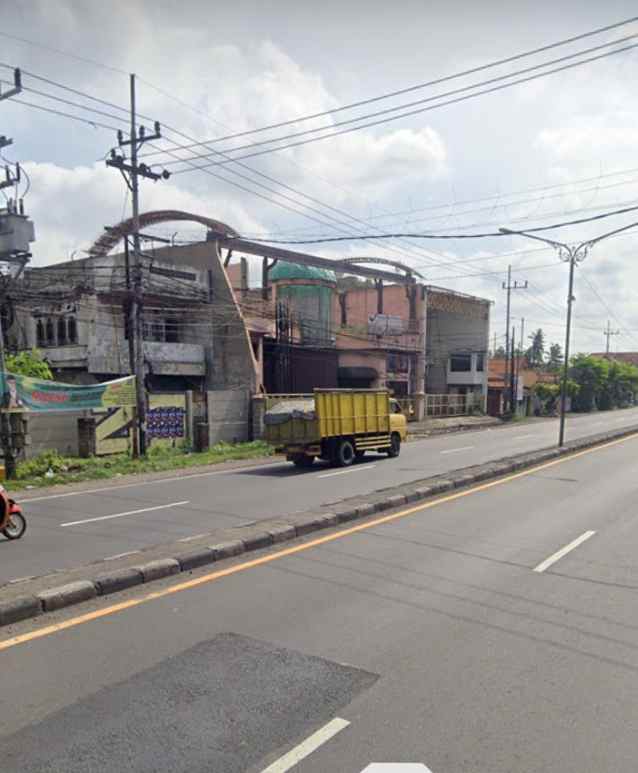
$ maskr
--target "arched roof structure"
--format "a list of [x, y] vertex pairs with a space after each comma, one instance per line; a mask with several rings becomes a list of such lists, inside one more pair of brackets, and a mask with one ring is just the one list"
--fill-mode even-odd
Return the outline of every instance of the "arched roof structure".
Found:
[[[238, 237], [239, 235], [233, 228], [220, 221], [199, 215], [178, 210], [158, 210], [139, 214], [139, 225], [140, 229], [163, 223], [180, 221], [195, 222], [205, 226], [216, 233], [231, 237]], [[94, 242], [88, 252], [91, 257], [102, 257], [106, 255], [124, 238], [133, 233], [133, 219], [129, 218], [122, 221], [115, 226], [111, 227]]]

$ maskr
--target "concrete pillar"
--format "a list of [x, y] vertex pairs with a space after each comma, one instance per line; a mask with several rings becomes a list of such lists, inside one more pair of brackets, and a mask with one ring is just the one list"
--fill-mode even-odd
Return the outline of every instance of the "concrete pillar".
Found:
[[251, 412], [251, 440], [257, 440], [262, 438], [264, 434], [264, 417], [266, 409], [266, 397], [263, 395], [255, 395], [252, 397]]
[[195, 439], [194, 430], [193, 391], [188, 389], [185, 393], [185, 425], [184, 429], [185, 435], [185, 441], [188, 447], [194, 448]]

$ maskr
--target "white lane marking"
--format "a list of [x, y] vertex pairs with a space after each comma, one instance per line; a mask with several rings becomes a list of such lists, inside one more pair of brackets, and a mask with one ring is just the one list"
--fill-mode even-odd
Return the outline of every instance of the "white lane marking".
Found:
[[596, 532], [591, 530], [584, 533], [536, 566], [532, 571], [539, 573], [543, 572], [567, 554], [586, 541], [596, 534]]
[[262, 773], [285, 773], [311, 754], [350, 724], [347, 720], [337, 717], [329, 722], [287, 753], [274, 762], [262, 771]]
[[284, 464], [281, 460], [256, 466], [244, 467], [239, 467], [225, 470], [221, 470], [161, 478], [126, 484], [63, 493], [38, 497], [33, 497], [26, 499], [20, 497], [20, 503], [44, 501], [54, 499], [85, 495], [115, 490], [145, 486], [168, 482], [172, 482], [201, 477], [215, 476], [229, 474], [236, 474], [240, 472], [248, 472]]
[[518, 435], [513, 437], [513, 439], [519, 440], [528, 439], [536, 436], [534, 435], [536, 434], [525, 434], [523, 435]]
[[357, 472], [372, 468], [376, 466], [376, 464], [365, 464], [367, 465], [362, 465], [352, 468], [345, 470], [334, 472], [329, 473], [321, 474], [316, 477], [320, 478], [326, 478], [334, 476]]
[[198, 534], [193, 536], [185, 537], [178, 540], [178, 542], [186, 542], [191, 541], [208, 536], [206, 533], [201, 533], [203, 534]]
[[110, 556], [102, 559], [106, 561], [114, 560], [128, 556], [136, 554], [142, 552], [139, 550], [131, 550], [133, 551], [128, 551]]
[[175, 507], [188, 504], [189, 500], [184, 501], [175, 502], [162, 505], [123, 512], [109, 515], [63, 523], [59, 526], [64, 527], [78, 525], [89, 523], [114, 519], [137, 514]]
[[466, 446], [468, 447], [463, 447], [440, 451], [440, 454], [449, 454], [461, 452], [474, 449], [476, 447], [472, 446]]

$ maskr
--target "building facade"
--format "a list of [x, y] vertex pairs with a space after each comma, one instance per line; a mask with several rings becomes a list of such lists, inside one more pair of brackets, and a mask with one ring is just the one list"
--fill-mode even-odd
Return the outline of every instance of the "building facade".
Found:
[[[489, 335], [490, 301], [405, 279], [394, 283], [359, 279], [280, 260], [268, 266], [262, 287], [249, 287], [246, 258], [222, 259], [215, 240], [182, 246], [166, 247], [144, 252], [142, 265], [145, 377], [149, 392], [197, 390], [245, 390], [246, 394], [311, 392], [315, 387], [388, 388], [399, 398], [421, 398], [425, 393], [487, 396], [487, 354]], [[119, 253], [28, 270], [15, 292], [9, 342], [14, 349], [38, 347], [60, 381], [93, 383], [131, 373], [131, 357], [127, 315], [133, 272], [125, 253]]]

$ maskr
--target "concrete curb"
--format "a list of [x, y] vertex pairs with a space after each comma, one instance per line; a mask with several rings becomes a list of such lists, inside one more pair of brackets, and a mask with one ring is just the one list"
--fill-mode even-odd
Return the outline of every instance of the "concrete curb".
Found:
[[226, 559], [305, 536], [313, 532], [367, 517], [374, 514], [431, 499], [448, 492], [530, 468], [554, 459], [638, 433], [638, 425], [624, 430], [606, 432], [572, 441], [562, 449], [550, 448], [460, 469], [446, 474], [401, 485], [386, 491], [344, 501], [327, 509], [295, 514], [282, 518], [260, 521], [253, 524], [227, 530], [224, 538], [213, 544], [195, 547], [173, 555], [138, 564], [132, 567], [106, 569], [103, 561], [95, 565], [96, 575], [91, 579], [84, 579], [39, 591], [33, 594], [0, 601], [0, 627], [12, 624], [92, 599], [107, 595], [183, 572], [187, 572]]

